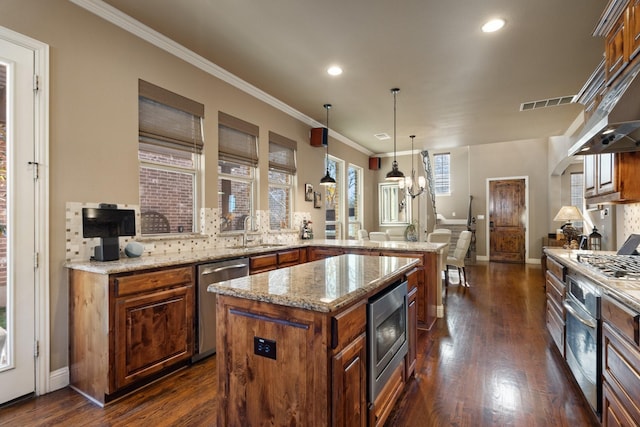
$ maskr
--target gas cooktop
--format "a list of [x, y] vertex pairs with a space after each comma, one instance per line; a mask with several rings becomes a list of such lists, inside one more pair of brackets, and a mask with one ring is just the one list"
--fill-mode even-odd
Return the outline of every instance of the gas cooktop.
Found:
[[578, 262], [586, 265], [597, 271], [608, 278], [613, 278], [627, 280], [640, 280], [640, 256], [636, 255], [622, 255], [588, 254], [579, 254], [577, 257]]

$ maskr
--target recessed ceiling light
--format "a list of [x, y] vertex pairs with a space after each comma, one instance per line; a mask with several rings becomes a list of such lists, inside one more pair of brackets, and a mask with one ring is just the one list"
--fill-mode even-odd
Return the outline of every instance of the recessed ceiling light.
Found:
[[504, 27], [505, 23], [506, 23], [504, 19], [497, 18], [499, 19], [493, 19], [485, 23], [482, 27], [482, 31], [486, 33], [494, 32], [499, 30]]
[[335, 76], [342, 74], [343, 71], [342, 68], [336, 65], [332, 66], [330, 66], [327, 70], [328, 74]]

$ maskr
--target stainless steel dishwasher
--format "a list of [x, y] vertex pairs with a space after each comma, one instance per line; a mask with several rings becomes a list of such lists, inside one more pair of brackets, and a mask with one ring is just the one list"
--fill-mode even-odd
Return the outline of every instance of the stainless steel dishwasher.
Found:
[[197, 340], [195, 353], [192, 359], [193, 363], [216, 352], [216, 301], [214, 293], [207, 292], [207, 288], [210, 284], [231, 279], [247, 276], [249, 273], [249, 258], [238, 258], [234, 259], [197, 265], [198, 278], [197, 287], [197, 313], [198, 323], [196, 326]]

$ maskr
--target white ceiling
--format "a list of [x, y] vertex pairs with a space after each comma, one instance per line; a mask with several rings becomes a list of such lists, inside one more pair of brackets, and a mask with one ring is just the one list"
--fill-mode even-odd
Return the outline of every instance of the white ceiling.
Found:
[[[110, 5], [168, 37], [306, 115], [322, 123], [326, 121], [325, 103], [333, 104], [329, 118], [332, 129], [374, 153], [393, 152], [393, 140], [379, 141], [373, 134], [386, 133], [393, 136], [393, 87], [401, 88], [397, 98], [397, 150], [401, 151], [410, 149], [409, 135], [415, 134], [415, 148], [439, 149], [486, 143], [529, 139], [563, 134], [582, 109], [574, 104], [523, 112], [519, 111], [520, 103], [576, 94], [602, 59], [604, 41], [591, 35], [606, 4], [604, 0], [402, 0], [135, 0], [104, 0]], [[491, 17], [503, 17], [508, 23], [499, 33], [483, 34], [479, 28]], [[340, 77], [329, 76], [325, 70], [332, 64], [339, 64], [345, 71]]]

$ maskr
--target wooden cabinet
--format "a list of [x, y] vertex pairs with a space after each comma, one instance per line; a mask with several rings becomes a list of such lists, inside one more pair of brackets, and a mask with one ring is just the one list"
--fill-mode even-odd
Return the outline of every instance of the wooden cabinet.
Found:
[[628, 23], [629, 45], [629, 59], [632, 60], [637, 56], [640, 51], [640, 0], [631, 0], [628, 9]]
[[640, 152], [630, 152], [626, 153], [609, 153], [584, 156], [584, 193], [587, 204], [614, 203], [626, 203], [640, 201], [640, 176], [636, 173], [640, 165]]
[[556, 346], [564, 358], [565, 355], [565, 312], [563, 306], [563, 302], [565, 295], [565, 281], [566, 267], [565, 267], [552, 258], [547, 258], [546, 285], [546, 294], [547, 298], [546, 311], [546, 322], [547, 328]]
[[103, 405], [123, 393], [158, 377], [176, 367], [189, 362], [194, 350], [194, 268], [189, 266], [141, 272], [112, 275], [107, 275], [75, 270], [69, 271], [70, 309], [69, 321], [70, 333], [70, 385], [101, 405]]
[[[366, 402], [366, 299], [355, 304], [338, 313], [324, 313], [220, 295], [217, 301], [219, 323], [218, 346], [226, 350], [217, 354], [218, 373], [220, 380], [218, 403], [218, 426], [246, 425], [366, 426], [368, 413]], [[256, 340], [265, 339], [272, 347], [273, 358], [257, 354]]]
[[640, 347], [639, 326], [640, 314], [626, 307], [612, 298], [605, 295], [602, 299], [603, 342], [602, 355], [603, 407], [602, 422], [604, 427], [613, 426], [638, 426], [640, 418]]
[[622, 72], [629, 62], [629, 50], [628, 29], [628, 11], [624, 10], [608, 34], [605, 39], [605, 60], [607, 84], [609, 84]]
[[408, 352], [405, 358], [405, 378], [407, 379], [414, 375], [415, 373], [417, 357], [417, 333], [418, 311], [417, 303], [418, 283], [420, 273], [417, 268], [407, 273], [408, 295], [408, 317], [407, 321], [408, 345]]

